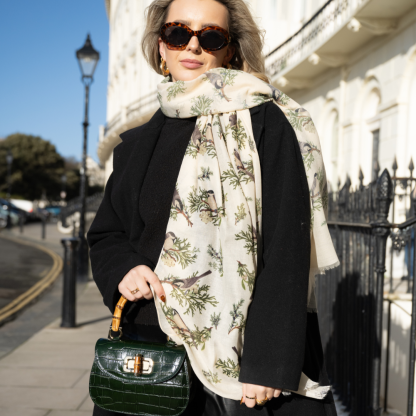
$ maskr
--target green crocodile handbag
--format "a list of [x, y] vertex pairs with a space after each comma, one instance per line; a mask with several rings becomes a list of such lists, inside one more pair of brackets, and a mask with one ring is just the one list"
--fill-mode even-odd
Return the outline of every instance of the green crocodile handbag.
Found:
[[122, 311], [127, 300], [122, 296], [117, 304], [107, 339], [101, 338], [97, 341], [95, 348], [95, 356], [89, 380], [89, 391], [92, 401], [99, 407], [109, 411], [135, 415], [158, 416], [176, 416], [182, 414], [185, 410], [189, 401], [192, 377], [192, 371], [185, 348], [167, 340], [167, 344], [128, 340], [121, 340], [122, 333], [120, 325]]

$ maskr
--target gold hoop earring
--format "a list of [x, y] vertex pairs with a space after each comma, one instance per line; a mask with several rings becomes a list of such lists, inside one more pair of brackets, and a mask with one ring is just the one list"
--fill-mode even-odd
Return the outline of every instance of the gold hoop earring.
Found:
[[231, 69], [232, 67], [233, 66], [229, 63], [227, 63], [226, 66], [223, 65], [224, 68]]
[[170, 72], [168, 68], [167, 67], [166, 61], [165, 61], [162, 56], [161, 58], [161, 62], [160, 67], [164, 76], [170, 75], [169, 74]]

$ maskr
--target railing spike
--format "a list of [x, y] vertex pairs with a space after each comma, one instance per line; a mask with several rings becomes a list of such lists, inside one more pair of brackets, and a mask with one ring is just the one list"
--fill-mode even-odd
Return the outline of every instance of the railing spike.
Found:
[[364, 187], [363, 183], [364, 175], [362, 171], [361, 166], [359, 166], [359, 186], [357, 186], [357, 190], [358, 190], [362, 191]]
[[412, 173], [414, 169], [414, 165], [412, 157], [411, 156], [410, 162], [408, 168], [411, 173], [411, 177], [412, 175]]
[[387, 222], [387, 218], [390, 206], [393, 199], [393, 185], [392, 180], [390, 174], [387, 169], [385, 169], [377, 180], [376, 189], [376, 197], [378, 201], [377, 211], [377, 215], [378, 219], [382, 222]]
[[351, 180], [349, 174], [347, 174], [345, 184], [345, 186], [349, 189], [351, 185]]
[[395, 155], [394, 160], [392, 167], [392, 170], [395, 172], [398, 168], [397, 159]]
[[380, 167], [379, 162], [377, 159], [374, 164], [374, 169], [377, 173], [377, 175], [380, 170]]

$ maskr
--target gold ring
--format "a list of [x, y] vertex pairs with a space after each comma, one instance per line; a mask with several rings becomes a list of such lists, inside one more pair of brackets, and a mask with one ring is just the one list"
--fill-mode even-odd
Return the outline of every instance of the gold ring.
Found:
[[251, 397], [245, 396], [246, 398], [251, 399], [256, 399], [256, 395], [255, 397]]
[[133, 295], [140, 291], [137, 287], [136, 289], [132, 290], [131, 292]]
[[260, 401], [256, 399], [257, 406], [258, 405], [262, 406], [265, 405], [268, 401], [269, 399], [266, 397], [266, 399], [260, 400]]

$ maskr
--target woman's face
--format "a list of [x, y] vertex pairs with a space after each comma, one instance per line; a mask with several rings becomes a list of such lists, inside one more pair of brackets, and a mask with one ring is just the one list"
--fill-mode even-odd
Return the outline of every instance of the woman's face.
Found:
[[[170, 50], [159, 36], [159, 53], [166, 62], [167, 67], [171, 73], [173, 82], [178, 80], [187, 81], [192, 80], [210, 69], [225, 66], [231, 59], [235, 50], [231, 44], [217, 51], [209, 52], [203, 50], [200, 45], [197, 37], [193, 36], [184, 50], [180, 51], [176, 50]], [[168, 14], [166, 22], [180, 22], [185, 24], [193, 30], [199, 30], [206, 26], [220, 26], [229, 32], [228, 23], [228, 10], [224, 5], [214, 0], [174, 0], [171, 5]], [[192, 63], [186, 62], [187, 60], [196, 61]]]

